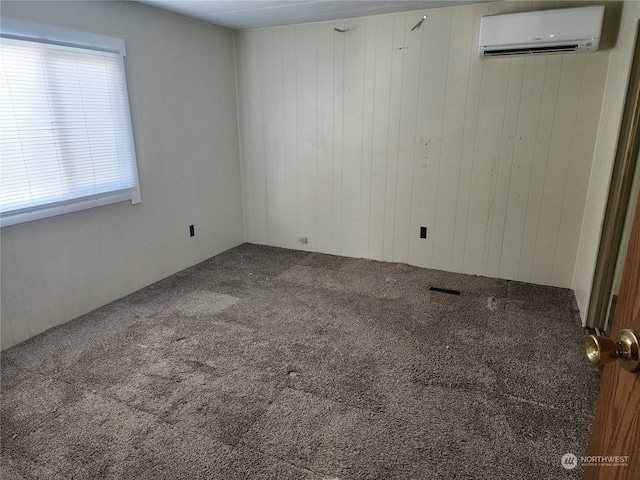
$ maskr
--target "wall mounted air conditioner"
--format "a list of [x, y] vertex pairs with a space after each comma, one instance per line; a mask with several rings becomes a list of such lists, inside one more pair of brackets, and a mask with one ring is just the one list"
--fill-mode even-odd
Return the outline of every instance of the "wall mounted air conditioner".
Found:
[[598, 49], [605, 6], [589, 6], [583, 7], [490, 16], [481, 17], [479, 45], [479, 56], [483, 58], [490, 57], [524, 55], [575, 52], [592, 52]]

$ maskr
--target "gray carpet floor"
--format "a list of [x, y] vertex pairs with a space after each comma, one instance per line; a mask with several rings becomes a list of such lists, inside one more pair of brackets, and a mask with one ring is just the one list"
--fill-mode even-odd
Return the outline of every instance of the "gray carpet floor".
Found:
[[[581, 478], [580, 470], [563, 470], [559, 460], [564, 453], [585, 454], [600, 376], [584, 359], [582, 331], [572, 291], [392, 264], [244, 244], [2, 352], [1, 478], [76, 479], [118, 478], [127, 479], [552, 479]], [[430, 286], [461, 290], [460, 297], [428, 290]]]

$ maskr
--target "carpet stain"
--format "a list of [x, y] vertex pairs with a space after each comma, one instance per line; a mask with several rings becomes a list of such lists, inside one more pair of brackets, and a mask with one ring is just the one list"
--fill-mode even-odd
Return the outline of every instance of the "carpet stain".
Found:
[[494, 297], [493, 296], [487, 298], [486, 303], [485, 305], [488, 310], [492, 311], [496, 311], [498, 307], [498, 300]]
[[198, 317], [215, 315], [236, 304], [240, 299], [230, 295], [207, 291], [202, 290], [188, 293], [184, 295], [174, 299], [170, 308], [168, 309], [167, 313], [177, 314], [189, 317]]

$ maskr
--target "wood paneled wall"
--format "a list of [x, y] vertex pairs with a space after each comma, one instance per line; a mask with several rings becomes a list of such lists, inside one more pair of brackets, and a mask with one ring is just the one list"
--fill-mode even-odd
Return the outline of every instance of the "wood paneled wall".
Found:
[[[407, 263], [427, 267], [571, 288], [610, 52], [491, 59], [481, 60], [476, 53], [481, 15], [555, 7], [555, 2], [512, 2], [429, 10], [421, 28], [411, 31], [425, 11], [314, 24], [236, 32], [235, 40], [246, 241], [341, 255]], [[420, 226], [428, 227], [427, 239], [419, 239]], [[300, 237], [308, 237], [308, 244], [300, 244]]]

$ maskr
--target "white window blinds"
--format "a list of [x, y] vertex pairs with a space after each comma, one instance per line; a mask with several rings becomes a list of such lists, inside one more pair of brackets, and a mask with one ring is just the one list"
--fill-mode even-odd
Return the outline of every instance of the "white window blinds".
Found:
[[136, 161], [131, 126], [122, 54], [93, 49], [5, 37], [0, 42], [0, 189], [2, 226], [125, 200], [139, 201]]

